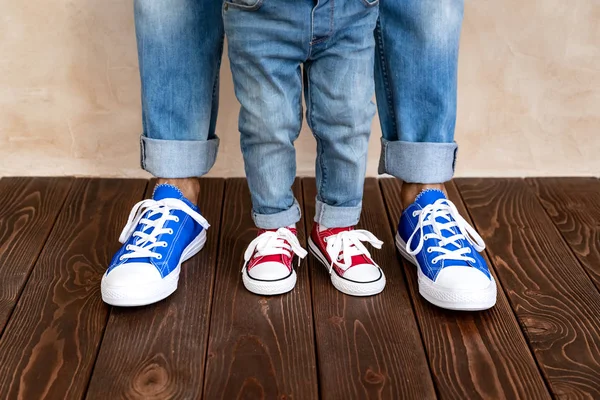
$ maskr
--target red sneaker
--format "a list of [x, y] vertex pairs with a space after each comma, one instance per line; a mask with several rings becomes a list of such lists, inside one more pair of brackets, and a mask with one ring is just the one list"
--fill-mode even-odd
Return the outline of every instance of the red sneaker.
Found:
[[244, 285], [249, 291], [261, 295], [274, 295], [289, 292], [294, 288], [296, 281], [296, 274], [293, 268], [293, 257], [295, 253], [301, 260], [308, 253], [301, 246], [296, 236], [297, 232], [295, 228], [280, 228], [276, 230], [260, 230], [258, 236], [249, 245], [244, 256], [245, 262], [242, 271]]
[[383, 243], [367, 230], [356, 230], [352, 227], [344, 228], [331, 228], [319, 232], [319, 227], [316, 223], [313, 227], [309, 241], [309, 248], [319, 261], [328, 268], [333, 285], [340, 291], [346, 294], [357, 296], [366, 296], [378, 294], [385, 288], [386, 280], [382, 270], [372, 259], [370, 254], [362, 242], [367, 242], [379, 249]]

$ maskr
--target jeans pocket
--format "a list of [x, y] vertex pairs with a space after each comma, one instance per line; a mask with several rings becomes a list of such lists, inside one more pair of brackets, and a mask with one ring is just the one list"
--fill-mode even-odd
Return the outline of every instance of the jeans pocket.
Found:
[[[259, 9], [263, 5], [264, 0], [225, 0], [224, 4], [226, 8], [228, 7], [232, 7], [248, 11], [254, 11]], [[368, 0], [363, 0], [366, 1]], [[379, 0], [374, 0], [377, 1]]]
[[[379, 1], [380, 0], [362, 0], [362, 1], [366, 6], [371, 7], [378, 5]], [[391, 0], [387, 0], [389, 1]]]

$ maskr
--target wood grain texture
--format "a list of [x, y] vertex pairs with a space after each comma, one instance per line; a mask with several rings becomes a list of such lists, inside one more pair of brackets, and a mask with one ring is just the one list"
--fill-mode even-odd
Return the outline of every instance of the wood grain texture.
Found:
[[131, 206], [141, 199], [147, 181], [131, 180], [77, 179], [73, 184], [64, 206], [42, 251], [0, 342], [0, 398], [5, 399], [80, 399], [86, 389], [107, 319], [109, 307], [102, 303], [100, 292], [100, 280], [112, 256], [119, 246], [117, 239]]
[[[370, 231], [385, 243], [382, 249], [372, 251], [373, 259], [383, 268], [387, 281], [386, 288], [381, 294], [369, 297], [352, 297], [337, 291], [331, 283], [327, 269], [310, 254], [309, 259], [313, 291], [313, 303], [318, 355], [321, 395], [323, 399], [435, 399], [436, 395], [400, 264], [396, 255], [382, 197], [376, 179], [367, 179], [365, 187], [362, 218], [359, 227]], [[311, 228], [315, 209], [315, 179], [303, 179], [307, 231]]]
[[0, 338], [25, 283], [60, 211], [73, 180], [69, 178], [5, 178], [0, 181]]
[[[113, 306], [87, 395], [87, 399], [146, 399], [153, 398], [194, 399], [201, 398], [209, 322], [218, 244], [222, 204], [225, 181], [221, 179], [202, 179], [199, 204], [205, 218], [211, 223], [205, 247], [200, 253], [183, 264], [177, 291], [166, 300], [146, 307], [122, 308]], [[145, 197], [150, 199], [153, 188], [152, 184]]]
[[[502, 288], [498, 288], [497, 306], [485, 312], [453, 312], [433, 306], [420, 296], [418, 290], [416, 267], [399, 256], [405, 268], [409, 287], [437, 391], [441, 399], [550, 399], [549, 393]], [[380, 183], [387, 207], [390, 225], [394, 235], [402, 210], [400, 195], [401, 183], [396, 179], [381, 179]], [[449, 197], [454, 203], [463, 217], [470, 223], [469, 217], [454, 184], [450, 181], [446, 186]], [[486, 253], [483, 258], [491, 265]]]
[[531, 178], [526, 180], [534, 189], [546, 211], [586, 270], [598, 289], [600, 290], [600, 180], [593, 178]]
[[581, 399], [600, 398], [600, 295], [586, 273], [566, 244], [539, 202], [535, 194], [522, 179], [457, 179], [456, 183], [479, 232], [486, 241], [488, 253], [493, 261], [499, 277], [553, 393], [557, 398]]
[[[204, 394], [205, 399], [290, 399], [307, 400], [317, 398], [317, 380], [309, 281], [306, 263], [297, 269], [298, 279], [296, 287], [292, 292], [280, 296], [262, 297], [251, 293], [244, 288], [240, 273], [243, 263], [243, 255], [250, 241], [256, 237], [257, 231], [251, 219], [251, 203], [246, 181], [242, 179], [233, 179], [226, 182], [218, 262], [212, 311]], [[299, 180], [294, 186], [296, 198], [302, 200]], [[301, 221], [298, 225], [301, 244], [306, 245]]]

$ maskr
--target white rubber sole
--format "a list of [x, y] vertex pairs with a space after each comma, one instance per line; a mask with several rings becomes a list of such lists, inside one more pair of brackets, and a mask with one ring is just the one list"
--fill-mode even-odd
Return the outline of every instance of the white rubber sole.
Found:
[[449, 310], [464, 311], [477, 311], [486, 310], [494, 306], [496, 302], [497, 289], [495, 281], [492, 276], [489, 287], [479, 290], [454, 290], [440, 287], [437, 285], [422, 272], [415, 257], [406, 251], [406, 244], [396, 232], [395, 244], [398, 250], [403, 257], [417, 267], [418, 275], [418, 285], [420, 295], [433, 305]]
[[[380, 267], [381, 275], [380, 279], [372, 282], [364, 283], [348, 280], [341, 277], [333, 270], [330, 274], [331, 282], [336, 289], [345, 294], [349, 295], [362, 297], [363, 296], [370, 296], [378, 294], [384, 290], [386, 283], [385, 276]], [[329, 265], [325, 256], [321, 252], [314, 242], [309, 238], [308, 243], [310, 251], [327, 270], [329, 273]]]
[[254, 279], [250, 277], [245, 268], [242, 274], [243, 283], [246, 289], [255, 294], [267, 296], [283, 294], [291, 291], [295, 287], [297, 279], [296, 273], [293, 269], [289, 276], [283, 279], [274, 281], [263, 281]]
[[152, 304], [162, 300], [171, 295], [177, 289], [179, 277], [181, 269], [181, 264], [199, 252], [205, 246], [207, 234], [205, 230], [202, 231], [184, 250], [177, 267], [168, 275], [164, 278], [158, 281], [143, 285], [136, 285], [136, 287], [108, 285], [105, 281], [106, 274], [102, 279], [101, 288], [102, 298], [105, 303], [115, 306], [128, 307], [142, 306]]

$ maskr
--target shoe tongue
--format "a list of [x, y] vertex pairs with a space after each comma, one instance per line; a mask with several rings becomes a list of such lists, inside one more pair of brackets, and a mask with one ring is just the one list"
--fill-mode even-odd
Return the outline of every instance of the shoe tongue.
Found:
[[[278, 230], [276, 229], [260, 229], [259, 231], [259, 235], [266, 232], [275, 232]], [[297, 229], [293, 227], [286, 227], [289, 231], [295, 235], [297, 235]]]
[[180, 199], [185, 198], [180, 190], [174, 186], [169, 184], [160, 184], [155, 187], [153, 194], [153, 200], [161, 200], [167, 198], [173, 198]]
[[155, 200], [162, 200], [168, 198], [173, 198], [181, 200], [189, 206], [195, 211], [197, 211], [197, 206], [187, 199], [180, 190], [176, 187], [172, 185], [168, 184], [160, 184], [155, 187], [152, 198]]
[[330, 228], [325, 230], [326, 236], [335, 235], [345, 231], [350, 231], [354, 230], [354, 227], [344, 227], [342, 228]]
[[[371, 260], [364, 254], [358, 254], [352, 256], [352, 266], [364, 264], [372, 264]], [[341, 228], [329, 228], [324, 231], [326, 236], [330, 236], [338, 234], [342, 232], [349, 231], [353, 231], [355, 227], [345, 227]], [[351, 247], [355, 247], [352, 244]], [[343, 252], [339, 253], [343, 255]]]
[[[431, 204], [440, 199], [448, 199], [441, 190], [435, 189], [426, 189], [419, 194], [414, 202], [423, 208], [428, 205]], [[464, 239], [462, 239], [456, 242], [460, 244], [459, 246], [453, 243], [449, 243], [444, 246], [447, 250], [456, 250], [459, 248], [467, 245]], [[451, 227], [452, 233], [446, 229], [442, 230], [442, 235], [447, 238], [460, 232], [457, 227]], [[454, 265], [467, 265], [466, 261], [449, 260], [445, 260], [445, 266]], [[441, 224], [445, 224], [449, 222], [446, 218], [439, 216], [435, 220]], [[433, 231], [431, 227], [426, 227], [426, 234]]]
[[419, 205], [422, 208], [430, 204], [432, 204], [436, 201], [440, 199], [447, 199], [445, 195], [441, 190], [437, 189], [425, 189], [419, 194], [415, 200], [415, 203]]

